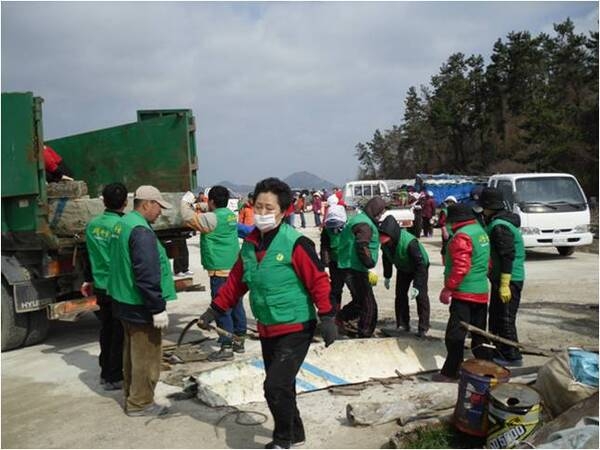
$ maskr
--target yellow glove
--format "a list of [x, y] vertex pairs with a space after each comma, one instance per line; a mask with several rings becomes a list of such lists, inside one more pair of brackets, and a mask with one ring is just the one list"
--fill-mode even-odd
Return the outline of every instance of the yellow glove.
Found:
[[501, 273], [500, 282], [499, 292], [500, 298], [505, 304], [510, 302], [512, 297], [510, 287], [511, 274]]
[[370, 285], [372, 286], [376, 286], [378, 281], [378, 276], [375, 272], [369, 271], [368, 274], [368, 280]]

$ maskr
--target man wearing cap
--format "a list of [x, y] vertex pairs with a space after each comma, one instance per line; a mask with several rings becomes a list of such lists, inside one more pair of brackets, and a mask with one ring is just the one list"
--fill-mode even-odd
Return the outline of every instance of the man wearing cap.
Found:
[[438, 225], [440, 226], [442, 237], [442, 246], [441, 250], [442, 260], [442, 264], [446, 263], [445, 262], [445, 258], [447, 243], [450, 237], [450, 233], [449, 228], [447, 225], [447, 214], [448, 206], [452, 205], [457, 203], [456, 197], [450, 195], [444, 200], [442, 209], [441, 209], [438, 221]]
[[[447, 351], [447, 358], [440, 372], [433, 377], [433, 381], [453, 381], [457, 379], [460, 366], [463, 362], [466, 331], [459, 323], [463, 321], [482, 329], [486, 328], [488, 295], [489, 291], [487, 277], [490, 254], [489, 238], [482, 226], [478, 223], [471, 208], [464, 204], [458, 203], [448, 207], [447, 220], [451, 228], [451, 236], [448, 243], [444, 275], [444, 287], [440, 293], [439, 300], [444, 304], [450, 304], [450, 315], [445, 334], [445, 343]], [[475, 333], [472, 337], [471, 349], [476, 358], [486, 359], [488, 355], [484, 347], [485, 339]]]
[[[506, 210], [502, 192], [495, 188], [484, 188], [479, 199], [479, 205], [483, 210], [483, 215], [490, 241], [491, 249], [491, 269], [488, 274], [491, 284], [491, 294], [489, 312], [488, 330], [494, 334], [518, 342], [516, 326], [516, 317], [519, 306], [525, 275], [524, 267], [525, 251], [523, 240], [520, 230], [520, 219], [518, 215]], [[522, 356], [518, 348], [496, 342], [497, 353], [494, 361], [503, 366], [522, 366]]]
[[385, 209], [385, 201], [380, 197], [374, 197], [367, 202], [365, 209], [349, 219], [340, 236], [338, 247], [338, 266], [345, 271], [348, 285], [352, 295], [352, 301], [345, 306], [337, 315], [338, 322], [346, 322], [358, 318], [358, 338], [371, 337], [375, 329], [377, 321], [377, 304], [373, 292], [372, 285], [376, 284], [377, 278], [376, 274], [369, 271], [377, 264], [379, 245], [379, 234], [377, 225]]
[[397, 276], [395, 290], [395, 305], [396, 327], [401, 327], [406, 331], [410, 331], [410, 317], [409, 298], [408, 294], [411, 282], [413, 283], [413, 288], [417, 291], [415, 296], [419, 321], [417, 336], [424, 337], [428, 332], [430, 325], [430, 307], [428, 293], [428, 280], [429, 260], [428, 255], [422, 244], [407, 229], [401, 229], [393, 216], [387, 216], [381, 223], [379, 228], [384, 274], [384, 285], [386, 289], [390, 288], [393, 266], [397, 268]]
[[152, 186], [147, 185], [138, 187], [134, 196], [134, 210], [123, 216], [113, 229], [113, 238], [111, 242], [111, 266], [107, 286], [107, 291], [115, 301], [116, 316], [121, 320], [124, 330], [124, 340], [123, 361], [124, 379], [123, 388], [125, 401], [124, 408], [128, 416], [158, 416], [166, 413], [168, 408], [154, 403], [154, 390], [159, 378], [162, 355], [162, 331], [169, 325], [165, 302], [176, 299], [175, 287], [170, 263], [164, 247], [159, 241], [151, 226], [159, 217], [163, 209], [171, 208], [171, 205], [164, 200], [159, 190]]
[[315, 224], [316, 227], [320, 227], [321, 225], [322, 201], [322, 197], [321, 199], [322, 194], [318, 191], [317, 191], [313, 193], [312, 208], [314, 216]]

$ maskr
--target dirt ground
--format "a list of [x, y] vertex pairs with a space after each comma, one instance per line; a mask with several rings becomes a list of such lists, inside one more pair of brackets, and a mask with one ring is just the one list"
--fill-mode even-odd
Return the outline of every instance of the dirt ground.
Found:
[[[1, 448], [259, 448], [269, 441], [273, 424], [264, 402], [246, 405], [240, 409], [266, 414], [267, 421], [257, 426], [235, 423], [260, 419], [260, 415], [236, 415], [231, 408], [210, 408], [193, 399], [177, 400], [166, 396], [182, 391], [178, 385], [187, 373], [212, 367], [215, 363], [194, 363], [163, 372], [157, 390], [157, 400], [172, 407], [173, 413], [160, 419], [130, 418], [122, 413], [120, 392], [105, 392], [99, 384], [97, 332], [99, 324], [91, 313], [76, 323], [53, 323], [48, 340], [43, 345], [2, 353]], [[518, 322], [520, 341], [548, 349], [575, 346], [598, 346], [599, 327], [598, 312], [598, 254], [577, 251], [572, 257], [560, 257], [554, 249], [527, 252], [526, 270], [527, 276]], [[373, 383], [356, 396], [333, 395], [326, 390], [300, 395], [298, 403], [306, 427], [308, 448], [379, 448], [386, 447], [389, 437], [400, 427], [394, 423], [358, 429], [349, 425], [345, 414], [346, 404], [358, 401], [391, 401], [403, 387], [400, 383], [388, 385]], [[439, 229], [434, 238], [423, 239], [432, 261], [429, 283], [432, 319], [431, 336], [442, 338], [448, 316], [448, 307], [439, 303], [437, 296], [442, 285], [442, 268], [439, 256]], [[178, 300], [169, 305], [170, 324], [165, 340], [174, 342], [186, 323], [203, 312], [210, 302], [209, 292], [181, 293]], [[378, 301], [380, 325], [389, 325], [393, 316], [393, 291], [386, 290], [381, 279], [374, 292]], [[196, 281], [207, 285], [207, 275], [200, 269], [198, 236], [188, 240], [191, 266]], [[258, 341], [249, 341], [247, 355], [260, 354]], [[308, 228], [303, 232], [318, 243], [317, 228]], [[215, 348], [215, 340], [201, 344], [204, 349]], [[413, 304], [411, 323], [416, 329], [416, 309]], [[200, 337], [200, 331], [193, 331], [189, 338]], [[380, 262], [376, 272], [383, 275]]]

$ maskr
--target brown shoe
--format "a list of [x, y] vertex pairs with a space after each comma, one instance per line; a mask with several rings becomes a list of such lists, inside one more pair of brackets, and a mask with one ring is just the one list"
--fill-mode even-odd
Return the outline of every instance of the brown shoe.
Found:
[[454, 383], [457, 382], [457, 378], [453, 378], [443, 375], [440, 371], [432, 376], [431, 381], [436, 382]]

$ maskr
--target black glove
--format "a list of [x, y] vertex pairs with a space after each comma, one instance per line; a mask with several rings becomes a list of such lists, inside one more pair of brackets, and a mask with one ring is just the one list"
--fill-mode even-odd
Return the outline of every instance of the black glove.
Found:
[[212, 322], [216, 321], [218, 314], [215, 310], [210, 307], [199, 317], [199, 318], [197, 322], [197, 326], [202, 329], [209, 330], [210, 329], [209, 324]]
[[333, 317], [329, 316], [322, 316], [320, 325], [321, 329], [321, 334], [323, 338], [325, 343], [325, 347], [327, 347], [333, 343], [337, 338], [337, 326], [335, 322]]

